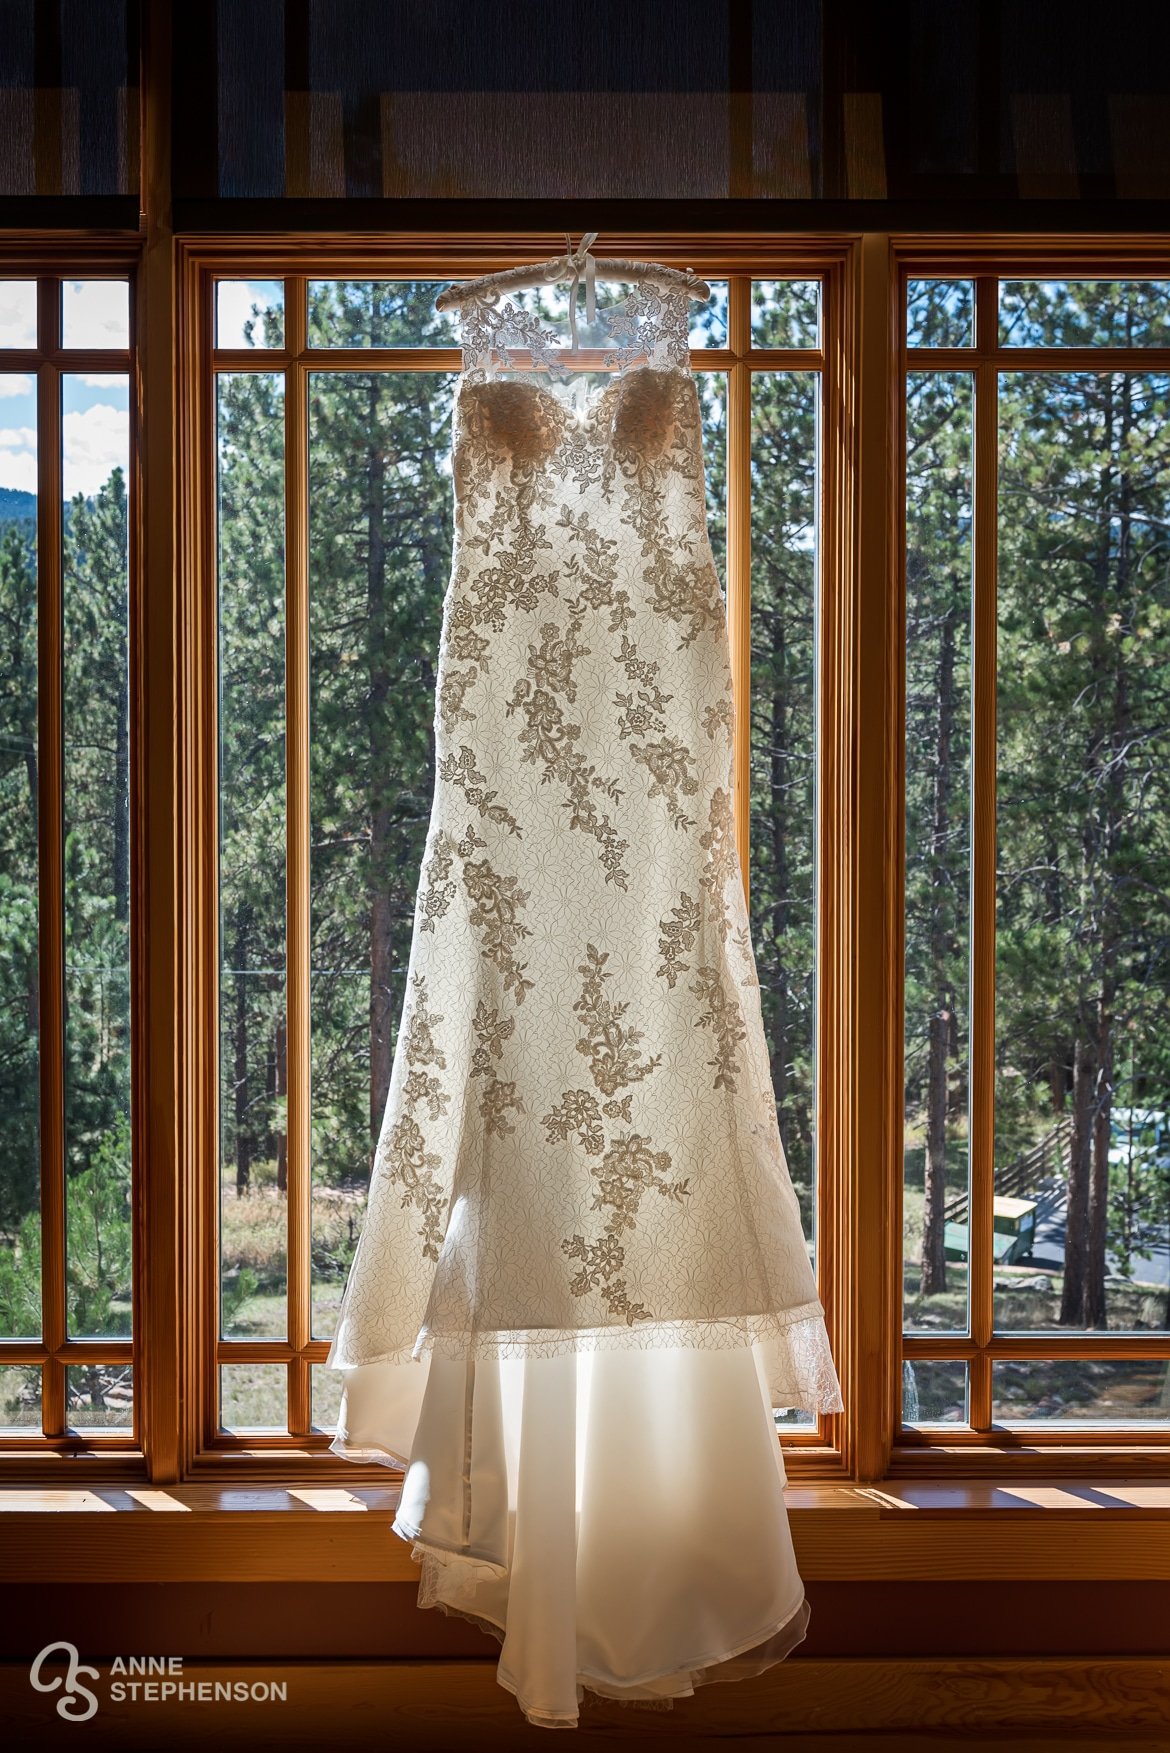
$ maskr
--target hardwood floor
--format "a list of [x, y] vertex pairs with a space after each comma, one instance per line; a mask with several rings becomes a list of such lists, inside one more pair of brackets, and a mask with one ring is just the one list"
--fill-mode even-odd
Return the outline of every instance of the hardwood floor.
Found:
[[[830, 1660], [805, 1657], [791, 1660], [754, 1680], [709, 1686], [667, 1711], [630, 1708], [586, 1695], [575, 1748], [670, 1746], [671, 1753], [752, 1747], [789, 1753], [840, 1753], [989, 1747], [1030, 1753], [1085, 1748], [1165, 1753], [1170, 1746], [1170, 1659]], [[496, 1682], [494, 1660], [493, 1661], [184, 1663], [180, 1681], [234, 1683], [249, 1689], [243, 1698], [212, 1701], [111, 1698], [109, 1663], [82, 1679], [98, 1699], [98, 1710], [83, 1726], [58, 1719], [54, 1694], [33, 1690], [26, 1663], [0, 1665], [0, 1711], [11, 1747], [150, 1749], [216, 1746], [217, 1750], [338, 1746], [350, 1752], [407, 1748], [412, 1753], [508, 1753], [542, 1733], [524, 1722], [513, 1699]]]

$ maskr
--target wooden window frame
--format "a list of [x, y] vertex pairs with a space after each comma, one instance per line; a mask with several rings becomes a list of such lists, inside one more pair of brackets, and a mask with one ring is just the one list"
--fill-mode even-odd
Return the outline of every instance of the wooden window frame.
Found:
[[[1033, 348], [1000, 345], [997, 286], [1001, 279], [1170, 280], [1170, 239], [1135, 236], [1026, 238], [931, 235], [893, 239], [891, 261], [896, 359], [892, 452], [898, 469], [898, 517], [892, 575], [896, 605], [888, 658], [898, 692], [889, 719], [904, 725], [906, 584], [905, 413], [909, 371], [967, 371], [973, 378], [972, 821], [970, 1083], [970, 1295], [968, 1335], [903, 1335], [901, 1355], [926, 1360], [964, 1359], [969, 1369], [969, 1428], [899, 1427], [893, 1434], [889, 1475], [961, 1471], [970, 1477], [1002, 1472], [1008, 1456], [1012, 1468], [1064, 1475], [1091, 1467], [1107, 1473], [1164, 1473], [1170, 1458], [1170, 1426], [1046, 1430], [1041, 1422], [1008, 1427], [992, 1423], [992, 1367], [999, 1359], [1097, 1359], [1170, 1358], [1170, 1333], [1138, 1335], [1061, 1332], [1015, 1336], [995, 1329], [991, 1213], [994, 1184], [995, 1088], [998, 466], [998, 383], [1002, 370], [1170, 370], [1170, 348]], [[904, 305], [907, 281], [920, 278], [971, 280], [975, 291], [972, 346], [908, 348]], [[891, 1173], [901, 1195], [903, 937], [898, 933], [893, 1005], [880, 1022], [897, 1049], [886, 1120]], [[901, 918], [905, 879], [905, 741], [899, 734], [889, 804], [899, 823], [887, 878]], [[901, 1251], [901, 1210], [894, 1231]]]
[[[25, 373], [37, 382], [37, 593], [38, 965], [39, 1175], [42, 1257], [40, 1338], [0, 1339], [0, 1364], [41, 1368], [43, 1434], [0, 1432], [0, 1482], [22, 1468], [31, 1452], [62, 1457], [91, 1454], [113, 1471], [135, 1463], [141, 1436], [139, 1311], [143, 1294], [141, 1228], [145, 1182], [141, 1129], [150, 1070], [147, 1049], [145, 871], [141, 738], [144, 634], [136, 402], [138, 359], [135, 284], [140, 251], [135, 240], [60, 237], [0, 245], [0, 276], [36, 282], [37, 344], [0, 353], [0, 371]], [[133, 1319], [131, 1337], [70, 1337], [67, 1316], [66, 1254], [64, 778], [63, 662], [64, 630], [62, 391], [64, 378], [85, 371], [126, 373], [129, 397], [127, 661], [130, 708], [130, 861], [131, 1193], [134, 1215]], [[128, 287], [129, 339], [122, 349], [62, 345], [62, 284], [70, 280], [124, 279]], [[131, 1365], [134, 1385], [132, 1424], [128, 1431], [69, 1431], [66, 1418], [68, 1368], [100, 1363]]]
[[[1170, 276], [1170, 244], [1161, 238], [1113, 235], [1050, 238], [630, 232], [609, 238], [616, 253], [645, 252], [716, 278], [824, 277], [826, 321], [821, 449], [818, 1118], [820, 1278], [847, 1409], [812, 1432], [785, 1432], [785, 1465], [798, 1491], [881, 1478], [1113, 1478], [1166, 1472], [1166, 1433], [1077, 1433], [905, 1431], [900, 1426], [902, 1347], [901, 1221], [904, 531], [901, 456], [906, 353], [901, 328], [901, 282], [910, 275]], [[372, 238], [260, 235], [229, 238], [171, 237], [165, 199], [148, 191], [146, 235], [67, 239], [0, 237], [0, 273], [8, 276], [127, 271], [132, 279], [131, 515], [135, 1219], [135, 1440], [65, 1437], [0, 1445], [0, 1485], [61, 1484], [63, 1459], [84, 1460], [87, 1480], [115, 1482], [386, 1482], [385, 1469], [364, 1470], [327, 1453], [327, 1438], [222, 1440], [210, 1427], [209, 1387], [218, 1349], [214, 1191], [218, 1183], [215, 1070], [215, 536], [211, 282], [222, 275], [457, 278], [559, 249], [560, 234], [486, 233], [437, 243], [428, 233]], [[741, 300], [726, 350], [703, 350], [704, 362], [728, 369], [728, 444], [742, 460], [751, 441], [746, 379], [757, 366], [814, 363], [809, 353], [744, 357], [751, 335]], [[728, 504], [728, 583], [733, 657], [741, 684], [750, 662], [746, 494]], [[1125, 1342], [1058, 1340], [1044, 1354], [1123, 1355]], [[987, 1039], [989, 992], [985, 967], [976, 1029]], [[285, 353], [249, 353], [252, 369], [281, 368]], [[990, 1161], [985, 1145], [976, 1174], [987, 1198]], [[729, 456], [729, 482], [747, 472]], [[0, 1362], [23, 1358], [0, 1342]], [[1154, 1335], [1139, 1350], [1170, 1346]]]
[[[347, 1462], [329, 1452], [329, 1434], [309, 1431], [311, 1366], [324, 1361], [330, 1344], [311, 1335], [309, 1220], [308, 768], [308, 480], [307, 375], [311, 370], [459, 371], [459, 348], [313, 350], [306, 345], [308, 279], [453, 280], [556, 252], [561, 240], [544, 233], [446, 241], [400, 237], [355, 245], [351, 239], [247, 237], [224, 242], [179, 240], [178, 276], [181, 346], [179, 473], [186, 576], [200, 582], [181, 613], [194, 661], [188, 680], [198, 740], [199, 790], [193, 799], [189, 843], [199, 849], [191, 918], [198, 991], [188, 1061], [199, 1066], [201, 1093], [188, 1160], [202, 1166], [186, 1254], [200, 1263], [189, 1319], [199, 1339], [195, 1391], [187, 1398], [199, 1415], [185, 1432], [190, 1478], [229, 1475], [283, 1479], [312, 1463], [314, 1474], [357, 1480], [385, 1478], [384, 1468]], [[225, 1340], [218, 1335], [218, 1157], [215, 1072], [217, 952], [215, 737], [215, 373], [224, 370], [285, 373], [287, 784], [288, 856], [288, 1342]], [[728, 247], [722, 239], [634, 233], [611, 238], [608, 246], [623, 254], [644, 253], [730, 283], [728, 345], [694, 350], [694, 368], [726, 372], [728, 385], [727, 594], [733, 677], [739, 702], [750, 686], [750, 374], [762, 370], [812, 371], [822, 375], [819, 631], [821, 724], [844, 708], [828, 653], [840, 649], [845, 521], [839, 514], [849, 463], [842, 380], [847, 363], [842, 331], [851, 248], [846, 240], [767, 240]], [[229, 1432], [215, 1426], [216, 1370], [229, 1362], [277, 1362], [290, 1368], [290, 1416], [300, 1434]], [[751, 344], [751, 280], [817, 278], [822, 284], [822, 346], [766, 350]], [[241, 278], [284, 282], [285, 345], [280, 348], [214, 349], [215, 282]], [[821, 768], [822, 824], [819, 958], [830, 952], [823, 920], [841, 918], [839, 824], [846, 816], [828, 801], [846, 778], [846, 762], [825, 759]], [[784, 1433], [790, 1475], [843, 1476], [838, 1414]], [[844, 1032], [823, 973], [818, 1004], [818, 1165], [828, 1162], [833, 1075], [827, 1046]], [[833, 1175], [821, 1166], [817, 1182], [826, 1308], [838, 1304]], [[736, 770], [746, 772], [750, 732], [748, 713], [737, 711]], [[747, 884], [747, 786], [736, 788], [737, 823]]]

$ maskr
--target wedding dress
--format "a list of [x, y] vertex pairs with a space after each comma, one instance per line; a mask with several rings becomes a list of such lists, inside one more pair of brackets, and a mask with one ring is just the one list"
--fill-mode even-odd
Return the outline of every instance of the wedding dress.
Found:
[[[463, 367], [455, 385], [452, 448], [455, 538], [438, 661], [435, 795], [419, 884], [401, 1025], [366, 1214], [327, 1363], [345, 1373], [334, 1452], [407, 1470], [394, 1527], [422, 1563], [419, 1603], [468, 1616], [502, 1641], [497, 1676], [533, 1723], [572, 1727], [584, 1692], [659, 1703], [770, 1666], [804, 1638], [809, 1610], [793, 1554], [772, 1407], [841, 1410], [840, 1389], [778, 1127], [734, 827], [732, 690], [724, 602], [706, 527], [700, 406], [687, 341], [692, 277], [665, 267], [597, 317], [607, 378], [566, 388], [563, 334], [483, 281], [461, 289]], [[527, 378], [509, 369], [508, 349], [532, 350]]]

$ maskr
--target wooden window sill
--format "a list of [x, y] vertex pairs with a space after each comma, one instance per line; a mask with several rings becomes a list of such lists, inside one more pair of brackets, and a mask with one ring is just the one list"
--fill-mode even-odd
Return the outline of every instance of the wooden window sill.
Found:
[[[0, 1489], [0, 1513], [7, 1517], [0, 1543], [0, 1580], [73, 1582], [218, 1581], [416, 1582], [409, 1544], [391, 1533], [398, 1488], [360, 1485], [342, 1489], [308, 1481], [302, 1486], [100, 1485], [72, 1488], [14, 1487]], [[1170, 1483], [1075, 1480], [1005, 1482], [977, 1478], [943, 1483], [887, 1480], [865, 1485], [789, 1485], [786, 1495], [798, 1564], [805, 1579], [864, 1580], [1170, 1580]], [[370, 1516], [381, 1524], [371, 1539]]]

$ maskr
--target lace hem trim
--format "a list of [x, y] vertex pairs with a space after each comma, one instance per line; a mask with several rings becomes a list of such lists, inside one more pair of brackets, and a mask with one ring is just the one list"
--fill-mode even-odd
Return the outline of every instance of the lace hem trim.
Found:
[[585, 1329], [522, 1329], [435, 1333], [423, 1327], [414, 1343], [374, 1357], [328, 1358], [328, 1367], [343, 1369], [367, 1364], [418, 1361], [429, 1352], [445, 1358], [547, 1358], [581, 1352], [617, 1349], [667, 1349], [679, 1347], [720, 1350], [759, 1343], [773, 1407], [818, 1412], [843, 1411], [840, 1386], [825, 1327], [823, 1306], [818, 1302], [787, 1311], [708, 1319], [675, 1320]]
[[366, 1464], [377, 1464], [398, 1472], [404, 1472], [409, 1464], [409, 1458], [396, 1455], [389, 1450], [354, 1444], [339, 1435], [335, 1435], [329, 1446], [330, 1451], [351, 1462]]

